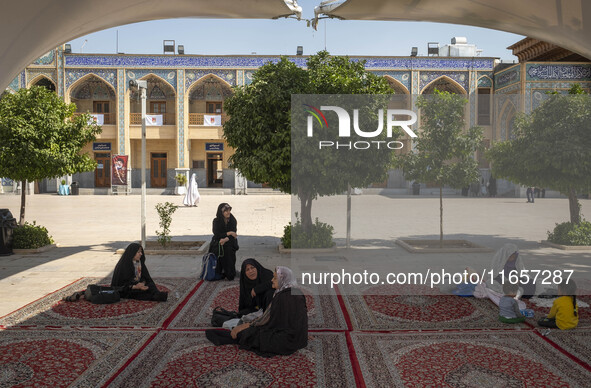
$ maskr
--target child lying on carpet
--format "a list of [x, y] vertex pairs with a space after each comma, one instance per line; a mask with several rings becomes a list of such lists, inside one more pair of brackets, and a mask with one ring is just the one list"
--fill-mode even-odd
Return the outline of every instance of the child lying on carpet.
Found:
[[576, 283], [571, 279], [568, 283], [565, 278], [558, 287], [558, 291], [559, 297], [555, 300], [547, 317], [539, 321], [538, 324], [543, 327], [554, 328], [558, 328], [562, 330], [572, 329], [578, 326], [578, 308], [576, 300]]
[[525, 321], [525, 317], [521, 313], [516, 299], [515, 298], [519, 289], [519, 285], [508, 282], [503, 285], [504, 296], [501, 297], [499, 303], [499, 320], [504, 323], [510, 324], [519, 323]]

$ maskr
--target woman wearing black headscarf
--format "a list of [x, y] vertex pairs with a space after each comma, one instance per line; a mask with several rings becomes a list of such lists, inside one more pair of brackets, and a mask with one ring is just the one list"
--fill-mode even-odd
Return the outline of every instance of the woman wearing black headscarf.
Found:
[[239, 344], [241, 349], [246, 349], [264, 357], [271, 357], [275, 355], [288, 355], [308, 346], [308, 320], [306, 298], [298, 288], [292, 271], [288, 268], [279, 266], [276, 270], [272, 281], [275, 292], [271, 303], [262, 316], [251, 322], [237, 326], [230, 332], [223, 330], [205, 330], [206, 338], [216, 345]]
[[122, 255], [114, 270], [111, 286], [119, 289], [120, 296], [124, 298], [142, 300], [163, 301], [167, 300], [168, 293], [159, 291], [150, 275], [145, 263], [145, 257], [144, 252], [140, 244], [136, 243], [131, 243]]
[[239, 248], [237, 238], [237, 223], [236, 219], [231, 213], [232, 207], [227, 203], [221, 203], [218, 207], [217, 212], [212, 224], [212, 228], [213, 236], [210, 245], [209, 251], [214, 253], [218, 258], [218, 264], [216, 271], [229, 280], [233, 280], [236, 273], [235, 267], [236, 259], [236, 252]]
[[265, 310], [273, 297], [274, 290], [272, 284], [273, 272], [265, 268], [255, 259], [249, 258], [242, 263], [240, 277], [239, 314], [245, 315], [261, 309]]

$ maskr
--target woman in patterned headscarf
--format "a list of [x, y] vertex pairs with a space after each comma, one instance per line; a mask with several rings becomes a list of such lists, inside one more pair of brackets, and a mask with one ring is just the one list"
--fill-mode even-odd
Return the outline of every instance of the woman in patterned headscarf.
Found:
[[233, 344], [239, 344], [240, 348], [252, 351], [264, 357], [270, 357], [276, 355], [289, 355], [307, 346], [308, 338], [308, 321], [306, 299], [300, 290], [296, 288], [297, 284], [291, 269], [280, 266], [276, 268], [272, 282], [275, 293], [270, 305], [262, 316], [254, 321], [237, 326], [230, 333], [217, 330], [206, 330], [206, 337], [216, 345]]

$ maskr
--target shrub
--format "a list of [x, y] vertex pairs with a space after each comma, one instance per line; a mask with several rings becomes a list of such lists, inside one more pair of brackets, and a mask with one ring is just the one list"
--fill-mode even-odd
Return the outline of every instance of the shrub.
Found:
[[31, 224], [25, 221], [25, 224], [14, 229], [13, 236], [13, 248], [18, 249], [34, 249], [55, 243], [45, 227], [38, 225], [34, 222]]
[[560, 224], [556, 224], [556, 226], [552, 232], [548, 231], [548, 241], [554, 243], [563, 245], [584, 246], [591, 245], [591, 222], [582, 220], [580, 224], [573, 224], [570, 222], [565, 222]]
[[187, 182], [187, 178], [185, 174], [177, 174], [175, 177], [175, 179], [177, 182], [179, 186], [185, 186]]
[[334, 229], [332, 225], [320, 222], [317, 217], [314, 224], [312, 224], [312, 230], [310, 234], [305, 233], [302, 226], [301, 221], [296, 213], [297, 220], [294, 226], [291, 222], [284, 227], [284, 234], [281, 241], [285, 249], [296, 248], [330, 248], [334, 246], [332, 235], [334, 234]]
[[155, 206], [156, 209], [160, 217], [160, 221], [159, 224], [163, 231], [155, 231], [158, 236], [158, 242], [164, 247], [173, 239], [169, 236], [170, 230], [169, 228], [172, 221], [172, 214], [176, 211], [178, 207], [173, 204], [169, 202], [165, 202], [164, 204], [160, 203]]

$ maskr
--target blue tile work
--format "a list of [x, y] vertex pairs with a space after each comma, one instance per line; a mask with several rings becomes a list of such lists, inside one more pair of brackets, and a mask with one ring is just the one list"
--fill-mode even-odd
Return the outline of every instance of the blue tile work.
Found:
[[248, 85], [252, 83], [253, 79], [252, 79], [254, 72], [252, 71], [245, 71], [245, 76], [244, 81], [245, 79], [245, 85]]
[[494, 77], [494, 81], [495, 89], [500, 89], [520, 81], [520, 67], [521, 66], [517, 65], [507, 70], [497, 73]]
[[526, 80], [574, 80], [591, 81], [591, 64], [577, 65], [539, 64], [526, 64]]
[[57, 49], [57, 88], [58, 96], [62, 97], [63, 99], [64, 95], [64, 60], [63, 51], [61, 47]]
[[177, 78], [176, 70], [172, 70], [168, 69], [167, 70], [157, 69], [127, 69], [126, 74], [126, 79], [125, 84], [128, 85], [129, 80], [136, 79], [134, 80], [140, 79], [147, 75], [152, 74], [157, 76], [161, 78], [172, 86], [176, 94], [177, 85], [176, 76]]
[[16, 92], [20, 87], [19, 87], [20, 85], [19, 80], [19, 76], [18, 76], [9, 84], [9, 88]]
[[32, 68], [26, 70], [27, 74], [27, 78], [30, 82], [34, 80], [40, 75], [44, 76], [50, 80], [55, 84], [57, 83], [57, 75], [55, 70], [49, 69]]
[[236, 79], [236, 85], [238, 86], [240, 86], [244, 85], [244, 70], [237, 70]]
[[510, 127], [511, 122], [507, 119], [512, 119], [517, 111], [520, 109], [522, 96], [519, 94], [507, 94], [505, 95], [499, 95], [495, 96], [495, 112], [500, 112], [499, 121], [496, 125], [500, 125], [501, 130], [500, 137], [500, 141], [508, 139], [508, 134]]
[[476, 113], [477, 93], [476, 93], [478, 85], [477, 86], [478, 80], [478, 74], [472, 70], [469, 74], [469, 91], [468, 91], [470, 107], [470, 124], [469, 122], [470, 127], [476, 126]]
[[27, 83], [26, 82], [26, 72], [27, 71], [23, 70], [20, 75], [20, 83], [19, 88], [26, 88]]
[[55, 50], [51, 50], [36, 60], [31, 64], [35, 65], [49, 65], [54, 64], [55, 58]]
[[72, 69], [68, 68], [66, 71], [66, 90], [77, 81], [82, 78], [88, 75], [88, 74], [92, 74], [101, 79], [110, 85], [116, 90], [117, 88], [116, 69]]
[[184, 136], [185, 132], [185, 123], [184, 119], [185, 105], [185, 71], [181, 69], [177, 70], [178, 90], [177, 96], [178, 128], [178, 165], [181, 169], [185, 167], [185, 148], [184, 146], [185, 140]]
[[227, 70], [214, 69], [210, 70], [186, 70], [185, 86], [188, 90], [192, 84], [209, 75], [212, 74], [220, 78], [225, 81], [232, 86], [236, 86], [236, 70]]
[[591, 81], [585, 82], [564, 82], [557, 81], [553, 82], [527, 82], [525, 86], [526, 91], [525, 94], [525, 107], [526, 113], [531, 113], [531, 111], [539, 106], [547, 97], [546, 92], [556, 91], [560, 93], [567, 93], [570, 88], [576, 83], [580, 84], [583, 88], [588, 89], [591, 87]]
[[505, 94], [509, 94], [520, 93], [521, 91], [521, 83], [516, 83], [504, 88], [500, 89], [495, 88], [494, 91], [495, 94], [501, 94], [499, 95]]
[[419, 89], [422, 91], [433, 81], [442, 76], [446, 76], [451, 79], [455, 81], [462, 86], [465, 92], [467, 93], [469, 88], [469, 72], [453, 72], [431, 71], [421, 71], [419, 76], [420, 82]]
[[[130, 55], [83, 55], [77, 54], [67, 56], [65, 65], [73, 67], [99, 67], [162, 68], [258, 68], [268, 62], [279, 62], [280, 56], [152, 56]], [[426, 58], [391, 57], [378, 58], [366, 57], [349, 57], [354, 61], [365, 60], [367, 69], [401, 69], [405, 70], [418, 69], [465, 70], [493, 70], [494, 58], [473, 58], [475, 59], [434, 57]], [[287, 58], [300, 67], [306, 67], [307, 57], [293, 56]]]
[[371, 71], [372, 73], [382, 77], [387, 76], [391, 77], [398, 81], [405, 86], [408, 91], [410, 91], [410, 83], [411, 81], [410, 72], [406, 71], [401, 71], [397, 72], [393, 71]]
[[492, 83], [492, 79], [488, 76], [486, 75], [482, 76], [481, 77], [479, 73], [480, 78], [478, 80], [478, 87], [481, 88], [490, 88], [493, 86]]
[[118, 152], [121, 156], [125, 154], [125, 89], [125, 84], [126, 86], [125, 77], [125, 70], [119, 68], [117, 71], [118, 99]]

